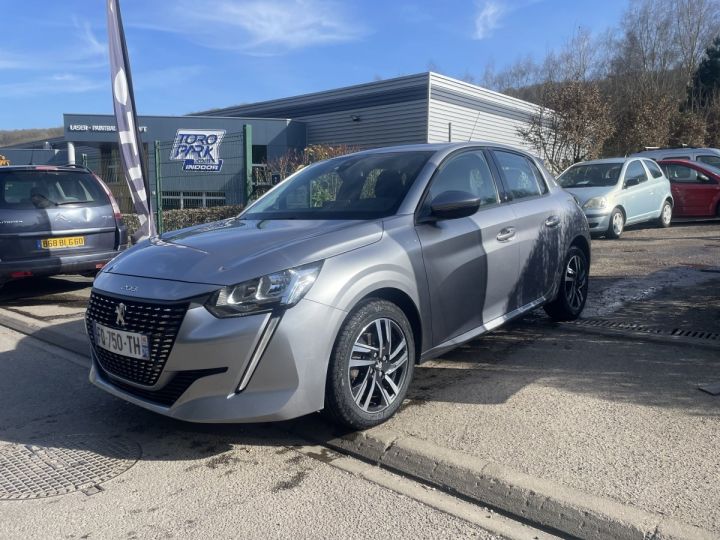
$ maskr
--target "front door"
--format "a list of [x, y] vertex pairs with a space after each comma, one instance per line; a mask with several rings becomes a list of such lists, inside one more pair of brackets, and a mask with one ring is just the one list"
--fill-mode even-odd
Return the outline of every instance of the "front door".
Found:
[[710, 178], [706, 180], [701, 179], [697, 170], [691, 166], [673, 163], [664, 166], [668, 177], [671, 183], [672, 192], [678, 216], [696, 217], [714, 215], [713, 203], [716, 199], [720, 186], [716, 181]]
[[[419, 213], [419, 221], [416, 230], [422, 249], [431, 301], [433, 345], [437, 345], [474, 329], [508, 312], [508, 297], [516, 283], [518, 258], [513, 229], [515, 216], [509, 206], [501, 203], [496, 183], [483, 152], [479, 149], [452, 155], [440, 166], [433, 179]], [[481, 207], [472, 217], [423, 223], [423, 218], [429, 215], [432, 200], [443, 192], [452, 190], [472, 193], [481, 200]]]

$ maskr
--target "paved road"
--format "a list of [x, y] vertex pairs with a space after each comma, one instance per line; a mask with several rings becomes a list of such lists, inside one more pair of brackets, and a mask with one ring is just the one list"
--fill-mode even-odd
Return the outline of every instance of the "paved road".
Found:
[[[0, 464], [7, 466], [11, 449], [41, 446], [65, 452], [91, 446], [107, 461], [116, 454], [102, 449], [108, 440], [141, 447], [138, 463], [102, 486], [102, 491], [90, 495], [79, 491], [60, 496], [31, 500], [1, 500], [8, 489], [6, 470], [0, 474], [0, 538], [160, 538], [183, 537], [229, 538], [500, 538], [480, 527], [333, 466], [327, 456], [306, 451], [306, 443], [271, 426], [204, 426], [181, 423], [142, 411], [89, 386], [85, 359], [0, 327]], [[36, 457], [62, 471], [64, 462], [36, 451]], [[488, 519], [489, 511], [474, 506], [475, 520], [503, 520], [498, 516]], [[534, 538], [529, 529], [516, 537]], [[404, 480], [395, 477], [388, 485], [400, 485]]]

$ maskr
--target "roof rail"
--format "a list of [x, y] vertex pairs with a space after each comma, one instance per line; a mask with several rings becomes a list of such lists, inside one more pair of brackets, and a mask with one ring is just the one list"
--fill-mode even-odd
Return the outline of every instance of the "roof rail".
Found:
[[76, 168], [83, 169], [87, 171], [92, 172], [90, 168], [85, 165], [76, 163], [69, 163], [64, 165], [60, 165], [61, 167], [72, 168]]

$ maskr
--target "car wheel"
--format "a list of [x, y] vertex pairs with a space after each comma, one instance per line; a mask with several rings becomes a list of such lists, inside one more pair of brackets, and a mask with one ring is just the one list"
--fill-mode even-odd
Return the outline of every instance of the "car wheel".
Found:
[[611, 213], [609, 226], [606, 234], [608, 238], [616, 239], [620, 238], [624, 229], [625, 222], [625, 218], [623, 212], [619, 208], [615, 208]]
[[343, 325], [337, 337], [328, 369], [326, 389], [325, 410], [336, 422], [353, 429], [366, 429], [377, 425], [387, 420], [395, 413], [402, 403], [413, 375], [415, 354], [413, 333], [409, 321], [401, 309], [391, 302], [378, 299], [370, 299], [360, 304], [350, 315]]
[[672, 206], [669, 201], [665, 201], [662, 208], [660, 216], [658, 219], [658, 226], [662, 228], [666, 228], [670, 226], [672, 218]]
[[546, 312], [554, 321], [567, 321], [577, 319], [584, 308], [587, 299], [589, 266], [585, 252], [576, 246], [572, 246], [568, 251], [564, 263], [559, 290], [554, 300], [543, 307]]

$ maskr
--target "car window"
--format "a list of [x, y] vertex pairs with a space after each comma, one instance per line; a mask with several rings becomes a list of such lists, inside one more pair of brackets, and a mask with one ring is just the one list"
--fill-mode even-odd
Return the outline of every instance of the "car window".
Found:
[[494, 153], [503, 172], [507, 187], [513, 199], [519, 199], [536, 196], [547, 192], [547, 187], [537, 167], [527, 158], [519, 154], [497, 150]]
[[666, 171], [666, 175], [671, 183], [700, 183], [698, 179], [698, 174], [696, 170], [688, 166], [676, 164], [669, 164], [664, 167]]
[[619, 179], [622, 166], [622, 162], [617, 163], [581, 163], [574, 165], [568, 169], [559, 176], [557, 180], [561, 187], [568, 188], [601, 187], [608, 187], [616, 185]]
[[109, 204], [107, 196], [92, 175], [86, 172], [74, 171], [19, 170], [0, 171], [0, 208], [11, 209], [42, 209], [65, 205], [98, 206]]
[[667, 160], [684, 160], [691, 161], [691, 157], [689, 156], [667, 156], [669, 157], [664, 157], [660, 159]]
[[697, 160], [715, 167], [720, 168], [720, 156], [710, 155], [698, 155]]
[[636, 160], [630, 163], [627, 168], [625, 174], [625, 181], [633, 179], [637, 179], [640, 183], [644, 182], [648, 180], [647, 174], [640, 161]]
[[351, 155], [328, 160], [306, 168], [298, 172], [260, 199], [240, 216], [247, 219], [371, 219], [388, 216], [395, 213], [421, 170], [432, 154], [428, 151], [408, 152], [393, 153], [381, 152]]
[[644, 162], [651, 174], [655, 178], [659, 178], [663, 176], [663, 172], [656, 162], [649, 160], [644, 160]]
[[483, 153], [479, 151], [473, 151], [454, 156], [447, 160], [441, 167], [432, 181], [427, 200], [431, 201], [440, 194], [447, 191], [463, 191], [479, 197], [481, 206], [494, 204], [498, 202], [498, 191], [490, 169]]

